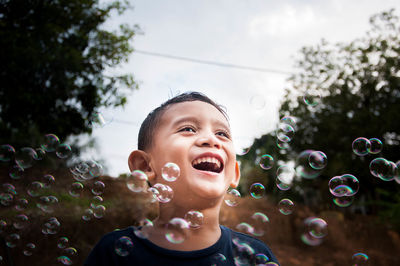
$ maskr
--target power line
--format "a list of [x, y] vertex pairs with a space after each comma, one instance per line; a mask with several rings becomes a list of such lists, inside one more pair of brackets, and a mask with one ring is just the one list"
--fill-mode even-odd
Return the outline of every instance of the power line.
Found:
[[285, 75], [289, 75], [293, 73], [285, 71], [280, 70], [263, 68], [247, 66], [244, 66], [226, 63], [204, 60], [197, 59], [178, 56], [167, 54], [152, 52], [141, 50], [139, 50], [135, 49], [134, 52], [142, 54], [154, 56], [158, 57], [162, 57], [166, 58], [179, 60], [193, 62], [203, 64], [214, 65], [222, 67], [226, 67], [256, 71], [272, 73]]

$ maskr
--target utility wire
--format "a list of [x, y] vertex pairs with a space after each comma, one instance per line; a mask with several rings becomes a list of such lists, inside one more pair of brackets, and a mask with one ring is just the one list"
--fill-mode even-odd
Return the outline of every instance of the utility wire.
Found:
[[226, 67], [256, 71], [272, 73], [285, 75], [289, 75], [293, 73], [290, 72], [273, 69], [261, 68], [258, 67], [244, 66], [232, 64], [205, 60], [196, 59], [172, 55], [159, 53], [135, 49], [134, 52], [142, 54], [148, 55], [173, 59], [185, 61], [188, 61], [203, 64], [214, 65], [222, 67]]

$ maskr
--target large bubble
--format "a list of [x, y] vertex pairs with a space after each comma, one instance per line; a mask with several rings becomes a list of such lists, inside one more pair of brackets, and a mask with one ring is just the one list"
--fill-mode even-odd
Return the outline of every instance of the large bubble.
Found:
[[202, 212], [194, 210], [191, 210], [185, 214], [184, 219], [188, 222], [190, 227], [194, 229], [200, 228], [202, 225], [204, 220], [204, 216]]
[[284, 215], [289, 215], [293, 212], [294, 208], [294, 203], [289, 199], [283, 199], [279, 201], [278, 206], [279, 211]]
[[227, 205], [231, 207], [234, 207], [238, 205], [241, 198], [240, 192], [239, 191], [235, 189], [230, 189], [226, 194], [224, 200]]
[[143, 172], [139, 170], [135, 170], [127, 176], [127, 180], [126, 182], [128, 189], [132, 191], [133, 192], [142, 192], [147, 190], [148, 185], [147, 183], [148, 179], [147, 175]]
[[326, 154], [321, 151], [313, 151], [309, 156], [309, 163], [312, 168], [318, 170], [320, 170], [326, 167], [327, 163], [327, 158]]
[[180, 169], [178, 165], [174, 163], [170, 162], [166, 164], [165, 164], [162, 169], [162, 176], [166, 181], [171, 182], [176, 181], [180, 174]]
[[259, 199], [263, 197], [265, 193], [265, 187], [260, 183], [256, 183], [252, 184], [249, 191], [251, 196], [256, 199]]
[[354, 153], [355, 154], [359, 156], [364, 156], [368, 154], [371, 147], [371, 144], [369, 140], [363, 137], [358, 137], [360, 138], [355, 139], [352, 144], [352, 149]]
[[318, 177], [321, 173], [321, 169], [314, 168], [310, 165], [310, 161], [309, 159], [311, 155], [316, 151], [313, 150], [304, 150], [297, 156], [296, 161], [296, 172], [299, 177], [307, 179], [314, 179]]
[[54, 152], [58, 146], [60, 142], [58, 137], [54, 134], [46, 134], [44, 137], [44, 143], [40, 146], [47, 152]]
[[370, 163], [369, 168], [372, 175], [381, 179], [385, 181], [390, 181], [394, 179], [395, 177], [395, 168], [392, 163], [384, 158], [381, 157], [373, 159]]
[[263, 154], [265, 155], [262, 155], [259, 161], [259, 164], [262, 169], [267, 170], [271, 169], [273, 167], [274, 163], [274, 159], [271, 155], [267, 154]]
[[154, 193], [157, 199], [160, 203], [166, 203], [172, 200], [174, 194], [173, 191], [170, 186], [160, 183], [158, 183], [151, 187], [157, 191]]
[[190, 226], [188, 222], [184, 219], [176, 217], [170, 220], [167, 225], [166, 228], [165, 238], [171, 243], [175, 244], [179, 244], [183, 242], [187, 238], [189, 231]]

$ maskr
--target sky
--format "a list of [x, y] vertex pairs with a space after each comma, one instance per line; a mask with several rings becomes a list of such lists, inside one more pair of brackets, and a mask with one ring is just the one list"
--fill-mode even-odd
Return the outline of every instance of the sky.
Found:
[[394, 7], [400, 13], [400, 0], [331, 0], [321, 1], [293, 0], [289, 1], [247, 0], [130, 0], [133, 8], [121, 16], [114, 16], [103, 26], [108, 29], [114, 29], [121, 23], [133, 25], [138, 23], [143, 33], [135, 36], [132, 45], [138, 51], [142, 51], [243, 66], [275, 70], [282, 73], [257, 71], [217, 66], [148, 55], [138, 52], [133, 52], [128, 61], [117, 69], [109, 70], [112, 74], [129, 73], [133, 74], [140, 88], [131, 92], [128, 97], [128, 103], [122, 108], [101, 111], [106, 121], [105, 125], [94, 128], [93, 135], [97, 141], [97, 149], [86, 152], [85, 156], [103, 160], [108, 174], [116, 177], [120, 174], [129, 172], [127, 161], [130, 152], [137, 148], [137, 136], [140, 125], [149, 112], [171, 97], [185, 91], [200, 91], [227, 108], [235, 145], [239, 149], [248, 146], [253, 139], [271, 131], [279, 121], [278, 110], [284, 91], [290, 84], [287, 80], [289, 73], [295, 73], [294, 63], [301, 47], [317, 45], [323, 38], [331, 43], [348, 42], [364, 35], [369, 28], [369, 16]]

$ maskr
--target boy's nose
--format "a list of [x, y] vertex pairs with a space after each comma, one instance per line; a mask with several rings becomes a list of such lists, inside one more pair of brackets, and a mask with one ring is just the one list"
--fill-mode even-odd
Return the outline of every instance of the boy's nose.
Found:
[[206, 134], [208, 135], [203, 135], [199, 137], [197, 141], [197, 145], [204, 147], [214, 147], [218, 149], [221, 148], [221, 144], [219, 139], [213, 134]]

